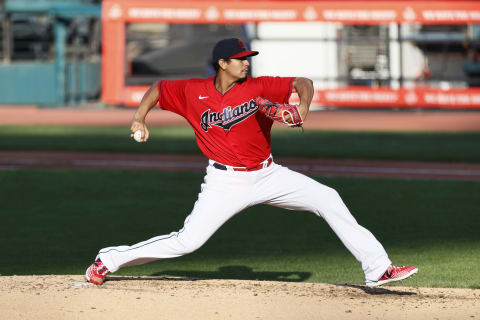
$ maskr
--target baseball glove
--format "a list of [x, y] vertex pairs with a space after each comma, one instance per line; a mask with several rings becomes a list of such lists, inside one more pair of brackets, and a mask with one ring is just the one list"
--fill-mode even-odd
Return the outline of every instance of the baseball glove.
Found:
[[[260, 112], [264, 113], [267, 117], [275, 121], [281, 122], [288, 125], [290, 127], [302, 127], [303, 121], [302, 117], [298, 108], [296, 105], [293, 105], [281, 103], [276, 103], [264, 98], [260, 97], [256, 97], [255, 102], [258, 107]], [[289, 114], [289, 119], [284, 117]]]

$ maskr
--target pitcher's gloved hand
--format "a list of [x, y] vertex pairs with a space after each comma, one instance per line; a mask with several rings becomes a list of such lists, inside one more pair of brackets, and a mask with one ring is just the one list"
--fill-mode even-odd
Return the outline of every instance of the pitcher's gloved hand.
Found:
[[264, 113], [267, 117], [275, 121], [281, 122], [288, 125], [290, 127], [301, 127], [303, 123], [302, 117], [297, 105], [293, 105], [281, 103], [276, 103], [264, 98], [260, 97], [256, 97], [255, 102], [258, 107], [260, 112]]

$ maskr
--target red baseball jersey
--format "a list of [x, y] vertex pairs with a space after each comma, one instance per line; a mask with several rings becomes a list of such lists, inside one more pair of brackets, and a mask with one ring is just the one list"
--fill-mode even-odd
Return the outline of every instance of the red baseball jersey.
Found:
[[269, 77], [247, 78], [245, 82], [237, 83], [225, 94], [221, 94], [215, 87], [215, 77], [204, 79], [194, 79], [170, 81], [160, 81], [158, 85], [159, 93], [159, 104], [162, 109], [168, 110], [183, 116], [189, 123], [195, 132], [197, 144], [205, 156], [220, 163], [231, 166], [253, 168], [266, 159], [271, 154], [270, 133], [273, 122], [262, 113], [258, 112], [258, 106], [254, 103], [255, 97], [260, 96], [279, 103], [288, 103], [292, 90], [293, 77]]

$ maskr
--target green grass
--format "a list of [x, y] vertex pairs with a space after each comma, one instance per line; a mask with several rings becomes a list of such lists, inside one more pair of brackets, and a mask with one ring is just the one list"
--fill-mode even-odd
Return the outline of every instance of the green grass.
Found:
[[[180, 229], [198, 194], [203, 177], [202, 173], [152, 171], [29, 169], [14, 171], [0, 171], [0, 253], [0, 274], [82, 274], [100, 248], [113, 245], [131, 244]], [[412, 286], [480, 288], [480, 276], [477, 271], [480, 264], [480, 217], [478, 213], [480, 188], [480, 182], [335, 178], [319, 178], [318, 180], [337, 189], [359, 222], [373, 232], [382, 243], [394, 262], [401, 264], [419, 264], [419, 275], [400, 284]], [[289, 211], [267, 206], [256, 206], [246, 210], [229, 221], [199, 250], [187, 256], [159, 261], [141, 266], [122, 269], [118, 275], [143, 275], [209, 278], [250, 279], [363, 284], [363, 274], [359, 264], [343, 246], [324, 221], [310, 213]]]
[[[480, 162], [480, 133], [399, 133], [365, 132], [337, 132], [306, 130], [302, 135], [300, 130], [291, 130], [280, 129], [272, 131], [272, 148], [274, 156], [286, 156], [341, 159], [412, 160], [427, 161]], [[189, 128], [183, 127], [151, 127], [151, 140], [144, 144], [139, 144], [130, 139], [128, 127], [117, 128], [107, 127], [100, 127], [0, 126], [0, 150], [57, 150], [80, 151], [160, 153], [201, 154], [195, 142], [193, 131]]]

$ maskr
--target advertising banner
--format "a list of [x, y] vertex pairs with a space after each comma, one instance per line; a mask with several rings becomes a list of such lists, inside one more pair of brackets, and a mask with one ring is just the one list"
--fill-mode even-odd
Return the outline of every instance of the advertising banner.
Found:
[[[423, 89], [402, 89], [396, 90], [387, 88], [383, 89], [367, 87], [344, 87], [335, 89], [316, 89], [312, 105], [318, 107], [374, 108], [389, 108], [393, 107], [404, 108], [437, 108], [460, 109], [480, 109], [480, 89], [455, 89], [447, 90]], [[127, 86], [125, 92], [125, 105], [130, 106], [138, 106], [144, 93], [148, 90], [149, 86]], [[299, 103], [298, 95], [294, 94], [290, 99], [290, 103], [295, 104]]]
[[112, 1], [104, 0], [103, 5], [103, 20], [122, 20], [128, 22], [151, 22], [160, 20], [175, 23], [238, 23], [271, 21], [284, 22], [312, 21], [327, 22], [338, 22], [346, 24], [378, 24], [395, 22], [400, 23], [447, 24], [480, 23], [480, 1], [399, 1], [395, 2], [389, 1], [261, 1], [159, 1]]

